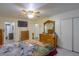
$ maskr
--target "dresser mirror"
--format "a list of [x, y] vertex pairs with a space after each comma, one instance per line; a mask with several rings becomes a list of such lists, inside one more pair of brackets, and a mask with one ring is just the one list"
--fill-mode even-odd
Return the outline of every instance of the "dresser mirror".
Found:
[[44, 25], [44, 33], [43, 33], [39, 35], [40, 37], [40, 42], [43, 42], [45, 44], [49, 44], [53, 47], [56, 48], [57, 42], [57, 40], [55, 32], [55, 21], [49, 20], [45, 22]]
[[53, 34], [51, 33], [55, 32], [55, 21], [54, 21], [49, 20], [45, 22], [44, 25], [44, 33], [49, 34]]

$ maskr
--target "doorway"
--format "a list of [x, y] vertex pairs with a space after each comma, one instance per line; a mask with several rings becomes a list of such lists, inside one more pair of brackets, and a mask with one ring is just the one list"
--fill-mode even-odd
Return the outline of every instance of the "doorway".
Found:
[[34, 24], [33, 27], [34, 36], [34, 40], [39, 40], [39, 24]]
[[5, 30], [4, 28], [5, 34], [4, 32], [5, 37], [4, 35], [5, 41], [4, 39], [5, 43], [8, 42], [13, 42], [14, 40], [14, 25], [16, 25], [12, 22], [5, 22]]

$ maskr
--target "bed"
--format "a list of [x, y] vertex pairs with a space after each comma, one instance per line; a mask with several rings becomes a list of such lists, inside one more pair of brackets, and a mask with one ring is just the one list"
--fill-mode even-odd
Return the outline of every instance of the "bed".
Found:
[[56, 55], [57, 52], [55, 48], [53, 48], [48, 44], [44, 44], [38, 41], [32, 40], [29, 40], [25, 41], [17, 42], [12, 44], [8, 44], [4, 45], [1, 49], [0, 47], [0, 56], [51, 56]]
[[56, 48], [52, 47], [52, 45], [48, 43], [39, 42], [38, 40], [31, 40], [33, 39], [25, 41], [27, 45], [27, 42], [35, 45], [36, 49], [35, 47], [34, 50], [32, 54], [34, 55], [32, 56], [53, 56], [57, 54], [57, 52]]

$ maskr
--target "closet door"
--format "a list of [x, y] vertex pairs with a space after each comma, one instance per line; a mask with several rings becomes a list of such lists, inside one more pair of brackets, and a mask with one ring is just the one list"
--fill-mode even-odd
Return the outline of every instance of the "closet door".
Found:
[[77, 52], [79, 52], [79, 18], [75, 18], [74, 20], [73, 18], [73, 50]]
[[72, 19], [68, 19], [64, 20], [61, 20], [61, 47], [69, 50], [72, 50]]

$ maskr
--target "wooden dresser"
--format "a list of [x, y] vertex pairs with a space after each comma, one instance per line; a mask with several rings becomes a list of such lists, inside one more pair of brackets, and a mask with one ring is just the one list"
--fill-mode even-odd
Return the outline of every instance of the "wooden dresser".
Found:
[[4, 30], [0, 29], [0, 47], [3, 43], [3, 31]]
[[21, 38], [22, 42], [24, 40], [29, 40], [29, 31], [21, 31]]
[[40, 42], [51, 44], [54, 48], [55, 47], [57, 46], [57, 42], [56, 38], [54, 34], [40, 34]]

